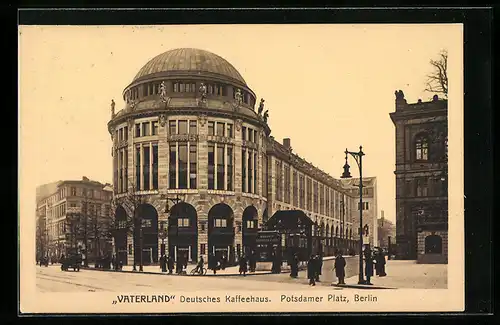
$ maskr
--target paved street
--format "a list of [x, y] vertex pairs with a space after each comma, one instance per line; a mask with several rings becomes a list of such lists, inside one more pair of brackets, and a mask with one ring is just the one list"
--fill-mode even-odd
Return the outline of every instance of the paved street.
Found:
[[[43, 292], [110, 291], [130, 292], [139, 291], [155, 291], [167, 288], [177, 290], [228, 290], [245, 288], [249, 290], [294, 290], [301, 288], [308, 287], [307, 272], [304, 270], [299, 272], [299, 277], [295, 279], [289, 277], [289, 273], [275, 274], [263, 274], [244, 276], [234, 276], [237, 272], [237, 268], [227, 268], [223, 273], [219, 273], [215, 276], [182, 276], [161, 274], [158, 267], [154, 266], [145, 267], [143, 271], [159, 274], [139, 274], [124, 272], [112, 272], [89, 270], [62, 272], [59, 265], [54, 265], [47, 267], [37, 267], [37, 289]], [[413, 261], [392, 261], [387, 261], [386, 270], [387, 276], [382, 278], [374, 276], [371, 282], [378, 287], [396, 288], [435, 289], [447, 289], [447, 265], [439, 264], [417, 264]], [[342, 288], [332, 287], [331, 284], [337, 282], [333, 269], [334, 260], [326, 260], [323, 264], [322, 275], [318, 287], [328, 286], [333, 290], [352, 290], [352, 288]], [[357, 285], [358, 257], [346, 257], [346, 285]]]

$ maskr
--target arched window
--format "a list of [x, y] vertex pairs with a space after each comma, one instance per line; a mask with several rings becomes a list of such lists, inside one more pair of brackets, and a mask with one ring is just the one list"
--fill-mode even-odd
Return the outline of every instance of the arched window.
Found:
[[442, 252], [442, 239], [440, 236], [436, 235], [430, 235], [426, 237], [425, 238], [425, 253], [428, 254], [441, 254]]
[[418, 160], [428, 160], [429, 153], [428, 140], [427, 136], [422, 134], [417, 136], [415, 142], [415, 159]]

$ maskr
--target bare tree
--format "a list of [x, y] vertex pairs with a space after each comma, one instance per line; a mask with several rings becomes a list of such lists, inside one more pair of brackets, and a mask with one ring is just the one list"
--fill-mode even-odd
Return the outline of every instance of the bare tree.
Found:
[[432, 73], [427, 76], [426, 86], [425, 91], [433, 93], [438, 93], [443, 94], [445, 98], [447, 98], [448, 92], [448, 83], [447, 66], [448, 54], [447, 50], [442, 50], [439, 54], [439, 58], [435, 60], [431, 59], [430, 63], [433, 69]]
[[[108, 236], [115, 239], [115, 241], [120, 234], [132, 235], [134, 248], [133, 265], [134, 271], [136, 268], [136, 245], [139, 234], [138, 232], [142, 221], [138, 215], [137, 210], [144, 202], [144, 196], [137, 193], [137, 188], [132, 180], [128, 179], [127, 191], [124, 196], [114, 197], [111, 203], [111, 209], [110, 216], [107, 220], [107, 228], [106, 232]], [[130, 212], [123, 215], [117, 213], [118, 206], [121, 206]], [[114, 254], [118, 256], [118, 252], [116, 250]], [[115, 250], [117, 248], [115, 244]]]

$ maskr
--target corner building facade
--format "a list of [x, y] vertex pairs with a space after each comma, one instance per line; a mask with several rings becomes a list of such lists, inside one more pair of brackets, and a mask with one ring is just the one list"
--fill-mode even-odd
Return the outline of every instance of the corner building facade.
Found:
[[[203, 50], [189, 48], [172, 50], [154, 57], [142, 68], [123, 92], [125, 106], [116, 114], [112, 102], [112, 117], [108, 125], [113, 144], [114, 199], [116, 220], [139, 220], [131, 233], [125, 230], [115, 237], [115, 249], [130, 265], [142, 258], [145, 264], [156, 263], [163, 252], [176, 258], [181, 254], [191, 263], [203, 256], [206, 262], [209, 254], [220, 255], [225, 253], [231, 263], [247, 250], [255, 247], [255, 235], [274, 212], [281, 209], [307, 208], [298, 202], [307, 194], [299, 192], [299, 177], [289, 167], [287, 172], [278, 166], [278, 162], [294, 166], [317, 185], [320, 178], [331, 187], [341, 191], [339, 182], [292, 154], [291, 147], [277, 143], [270, 135], [271, 131], [267, 123], [267, 113], [255, 112], [256, 96], [239, 73], [229, 62], [217, 55]], [[327, 220], [326, 210], [321, 216], [318, 206], [319, 202], [316, 198], [315, 208], [311, 205], [310, 211], [316, 214], [329, 236], [335, 222]], [[312, 186], [304, 185], [300, 188], [312, 195]], [[322, 186], [323, 207], [326, 187]], [[295, 195], [293, 201], [289, 197], [292, 190]], [[142, 254], [133, 254], [142, 248]]]

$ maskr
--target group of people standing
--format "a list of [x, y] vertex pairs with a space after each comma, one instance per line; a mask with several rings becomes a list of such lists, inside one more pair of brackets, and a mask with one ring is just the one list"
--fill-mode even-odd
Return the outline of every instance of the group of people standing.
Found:
[[374, 253], [369, 249], [364, 250], [364, 255], [366, 283], [364, 283], [368, 285], [372, 285], [371, 281], [371, 277], [373, 277], [375, 268], [375, 275], [380, 276], [378, 277], [383, 277], [387, 275], [385, 269], [386, 262], [385, 255], [382, 249], [378, 248]]
[[320, 282], [320, 275], [322, 275], [323, 259], [323, 257], [321, 253], [317, 254], [313, 254], [309, 259], [307, 265], [307, 276], [309, 280], [309, 285], [314, 286], [315, 286], [316, 282]]
[[239, 274], [245, 276], [248, 271], [252, 273], [255, 272], [256, 268], [257, 260], [256, 254], [253, 250], [251, 253], [242, 255], [240, 256], [238, 261], [239, 267]]
[[180, 254], [177, 256], [177, 260], [175, 260], [171, 255], [167, 256], [164, 254], [162, 254], [159, 260], [160, 267], [163, 273], [168, 271], [168, 274], [173, 274], [174, 269], [175, 267], [175, 270], [176, 274], [180, 274], [185, 273], [185, 269], [187, 268], [188, 260], [187, 256], [184, 254]]

